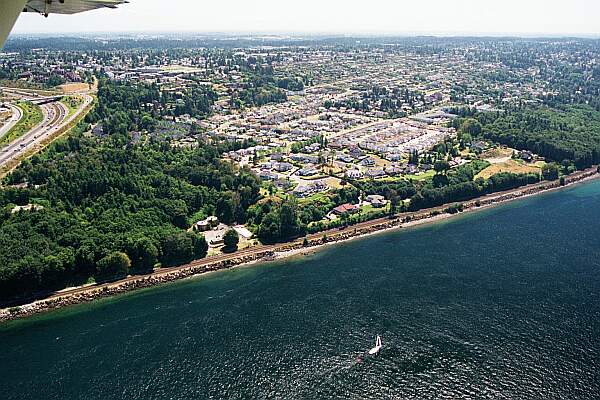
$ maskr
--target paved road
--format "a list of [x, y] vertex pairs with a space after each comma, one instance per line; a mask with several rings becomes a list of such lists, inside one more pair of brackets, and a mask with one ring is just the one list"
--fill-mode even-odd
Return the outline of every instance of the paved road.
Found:
[[0, 168], [4, 167], [8, 164], [17, 160], [56, 133], [63, 127], [71, 122], [75, 119], [90, 105], [93, 100], [92, 96], [84, 95], [84, 101], [76, 112], [72, 116], [68, 117], [68, 110], [66, 106], [59, 102], [45, 104], [40, 106], [44, 117], [43, 121], [27, 133], [0, 150]]
[[20, 121], [23, 116], [23, 112], [20, 108], [16, 106], [11, 104], [6, 105], [11, 109], [12, 113], [11, 117], [0, 129], [0, 140]]

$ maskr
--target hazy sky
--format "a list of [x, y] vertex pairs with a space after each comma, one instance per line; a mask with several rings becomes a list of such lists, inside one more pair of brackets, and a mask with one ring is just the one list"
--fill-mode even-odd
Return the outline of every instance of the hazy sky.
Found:
[[572, 34], [600, 36], [600, 0], [356, 0], [130, 0], [129, 4], [123, 5], [117, 10], [100, 10], [72, 16], [51, 15], [47, 20], [40, 16], [23, 14], [18, 21], [14, 31], [19, 33], [32, 32], [158, 31], [231, 32], [383, 33], [466, 34], [521, 34], [525, 35]]

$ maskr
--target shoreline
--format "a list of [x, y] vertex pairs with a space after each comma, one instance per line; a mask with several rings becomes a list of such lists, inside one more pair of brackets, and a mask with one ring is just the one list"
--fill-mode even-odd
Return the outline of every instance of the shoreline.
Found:
[[[570, 181], [564, 185], [555, 185], [541, 189], [521, 194], [516, 192], [526, 189], [538, 189], [530, 187], [540, 184], [530, 185], [515, 189], [510, 190], [511, 193], [503, 193], [503, 197], [513, 194], [515, 196], [499, 199], [494, 199], [490, 202], [476, 206], [475, 203], [487, 197], [485, 196], [463, 202], [465, 206], [463, 211], [452, 214], [444, 212], [435, 215], [431, 215], [431, 210], [446, 208], [452, 204], [457, 204], [461, 202], [455, 202], [431, 209], [421, 210], [416, 213], [429, 211], [429, 215], [424, 218], [415, 219], [392, 226], [354, 235], [340, 240], [335, 240], [324, 243], [287, 251], [275, 252], [273, 259], [271, 261], [288, 258], [299, 255], [310, 255], [322, 250], [330, 246], [345, 242], [350, 242], [354, 240], [359, 240], [380, 234], [402, 229], [410, 228], [437, 223], [443, 221], [453, 219], [461, 215], [474, 213], [490, 209], [518, 200], [523, 200], [538, 195], [557, 191], [568, 188], [600, 178], [600, 171], [599, 173], [584, 176], [578, 179]], [[549, 183], [559, 182], [557, 181], [551, 181]], [[489, 197], [496, 195], [490, 194]]]
[[[600, 178], [597, 168], [593, 167], [565, 177], [565, 185], [561, 185], [558, 180], [533, 184], [510, 190], [490, 194], [462, 202], [455, 202], [428, 209], [400, 214], [392, 218], [387, 217], [360, 223], [341, 229], [335, 229], [308, 235], [308, 246], [303, 245], [303, 237], [290, 242], [273, 245], [262, 245], [242, 250], [232, 254], [226, 254], [204, 258], [181, 266], [156, 270], [148, 275], [127, 277], [117, 281], [64, 289], [44, 298], [19, 306], [0, 309], [0, 323], [14, 320], [52, 311], [69, 306], [84, 303], [166, 283], [204, 275], [211, 272], [302, 255], [313, 254], [331, 245], [351, 241], [394, 230], [435, 223], [459, 215], [487, 209], [516, 200], [569, 187]], [[444, 211], [449, 205], [462, 203], [465, 208], [462, 212], [451, 214]]]

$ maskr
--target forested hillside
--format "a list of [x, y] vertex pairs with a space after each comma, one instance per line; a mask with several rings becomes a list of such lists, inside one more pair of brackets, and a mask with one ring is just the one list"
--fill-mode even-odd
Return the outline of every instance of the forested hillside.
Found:
[[[195, 148], [181, 148], [171, 145], [168, 140], [157, 140], [148, 135], [135, 144], [128, 130], [143, 128], [143, 119], [134, 111], [140, 99], [153, 98], [152, 91], [143, 86], [137, 94], [118, 87], [100, 91], [100, 106], [89, 118], [106, 122], [111, 135], [100, 137], [84, 135], [89, 126], [83, 124], [67, 139], [58, 141], [43, 154], [24, 162], [6, 181], [7, 187], [0, 191], [0, 297], [5, 299], [87, 281], [91, 277], [103, 279], [126, 274], [130, 270], [140, 272], [151, 269], [157, 262], [167, 265], [180, 264], [206, 255], [208, 245], [200, 234], [186, 232], [193, 220], [216, 213], [225, 223], [245, 219], [245, 210], [259, 197], [259, 181], [252, 173], [220, 160], [221, 152], [240, 147], [238, 143], [218, 144], [201, 144]], [[19, 210], [16, 206], [34, 205], [33, 209]], [[116, 101], [115, 92], [121, 93]]]
[[533, 107], [521, 108], [501, 113], [482, 113], [477, 116], [482, 125], [481, 134], [487, 139], [507, 145], [521, 150], [526, 149], [558, 162], [565, 160], [572, 162], [579, 168], [587, 167], [600, 162], [600, 112], [585, 104], [575, 106], [567, 106], [562, 109], [556, 109], [545, 107]]

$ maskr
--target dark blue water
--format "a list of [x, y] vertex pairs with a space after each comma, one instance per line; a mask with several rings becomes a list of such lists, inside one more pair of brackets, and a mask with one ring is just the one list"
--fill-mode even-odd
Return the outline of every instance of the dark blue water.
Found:
[[[323, 398], [368, 399], [400, 398], [413, 399], [600, 399], [600, 181], [575, 188], [533, 198], [426, 227], [386, 234], [330, 248], [313, 256], [223, 272], [206, 277], [73, 308], [0, 327], [0, 398], [5, 399], [314, 399]], [[379, 333], [385, 346], [380, 356], [362, 359]]]

